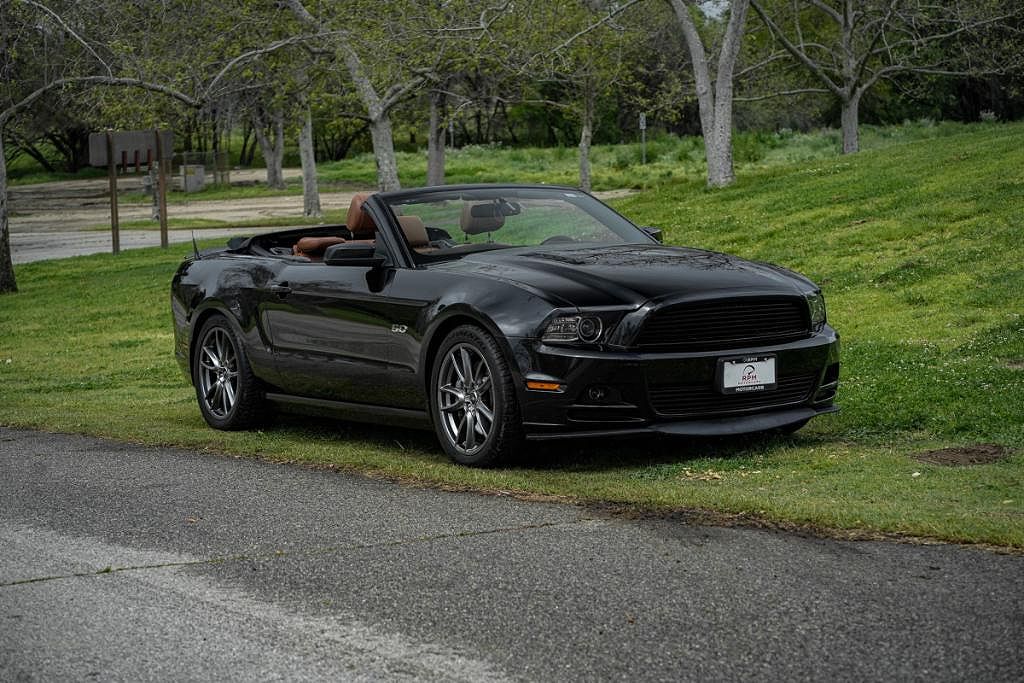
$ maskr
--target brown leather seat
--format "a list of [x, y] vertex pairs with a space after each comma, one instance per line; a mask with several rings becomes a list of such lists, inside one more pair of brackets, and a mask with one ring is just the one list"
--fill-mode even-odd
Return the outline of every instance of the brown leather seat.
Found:
[[321, 259], [327, 248], [336, 244], [343, 243], [347, 240], [338, 236], [324, 236], [322, 237], [304, 237], [299, 239], [297, 243], [293, 246], [293, 254], [297, 256], [303, 256], [315, 260]]
[[352, 240], [374, 241], [377, 228], [370, 214], [362, 208], [367, 198], [374, 192], [361, 192], [355, 194], [352, 199], [346, 217], [346, 227], [352, 234]]
[[406, 239], [410, 247], [415, 251], [423, 253], [436, 250], [429, 245], [429, 237], [425, 226], [422, 220], [418, 216], [412, 215], [408, 216], [399, 216], [398, 220], [401, 226]]
[[313, 260], [320, 260], [328, 247], [348, 241], [354, 241], [374, 243], [377, 228], [369, 214], [363, 210], [363, 204], [373, 192], [361, 192], [355, 194], [352, 199], [346, 217], [346, 228], [352, 233], [352, 239], [348, 240], [344, 238], [335, 236], [313, 237], [302, 237], [293, 247], [293, 253], [298, 256], [304, 256]]

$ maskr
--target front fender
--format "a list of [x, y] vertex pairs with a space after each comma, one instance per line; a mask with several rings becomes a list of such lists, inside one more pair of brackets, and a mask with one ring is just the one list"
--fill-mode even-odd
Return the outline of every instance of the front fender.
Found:
[[449, 332], [463, 324], [474, 324], [484, 329], [495, 339], [511, 370], [517, 394], [521, 404], [525, 398], [524, 373], [530, 368], [530, 360], [523, 341], [535, 337], [540, 325], [556, 308], [553, 304], [527, 291], [502, 283], [487, 282], [483, 287], [456, 288], [425, 309], [421, 321], [421, 344], [418, 368], [420, 384], [428, 397], [433, 360], [440, 345]]

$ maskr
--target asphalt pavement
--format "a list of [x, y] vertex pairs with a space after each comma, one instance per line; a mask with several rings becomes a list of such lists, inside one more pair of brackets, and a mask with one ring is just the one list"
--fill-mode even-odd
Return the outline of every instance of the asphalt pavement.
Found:
[[675, 520], [626, 520], [584, 507], [410, 487], [346, 474], [189, 451], [0, 428], [0, 680], [661, 680], [1020, 680], [1024, 662], [1024, 558], [957, 546], [840, 541], [755, 529], [696, 526]]

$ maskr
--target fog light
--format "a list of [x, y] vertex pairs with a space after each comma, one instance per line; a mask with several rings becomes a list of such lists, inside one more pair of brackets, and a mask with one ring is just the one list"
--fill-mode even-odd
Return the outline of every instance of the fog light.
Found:
[[605, 400], [607, 393], [604, 387], [594, 386], [595, 387], [590, 387], [587, 394], [590, 401], [597, 402], [601, 402]]

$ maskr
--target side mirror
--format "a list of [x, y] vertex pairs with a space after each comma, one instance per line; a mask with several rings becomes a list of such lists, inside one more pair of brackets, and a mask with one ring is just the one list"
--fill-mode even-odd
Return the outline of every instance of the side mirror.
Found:
[[345, 242], [328, 247], [324, 254], [324, 263], [333, 266], [359, 266], [369, 268], [375, 268], [385, 264], [385, 258], [376, 254], [376, 245], [363, 242]]
[[656, 227], [648, 226], [643, 226], [639, 228], [650, 237], [659, 243], [663, 243], [663, 234], [661, 229]]

